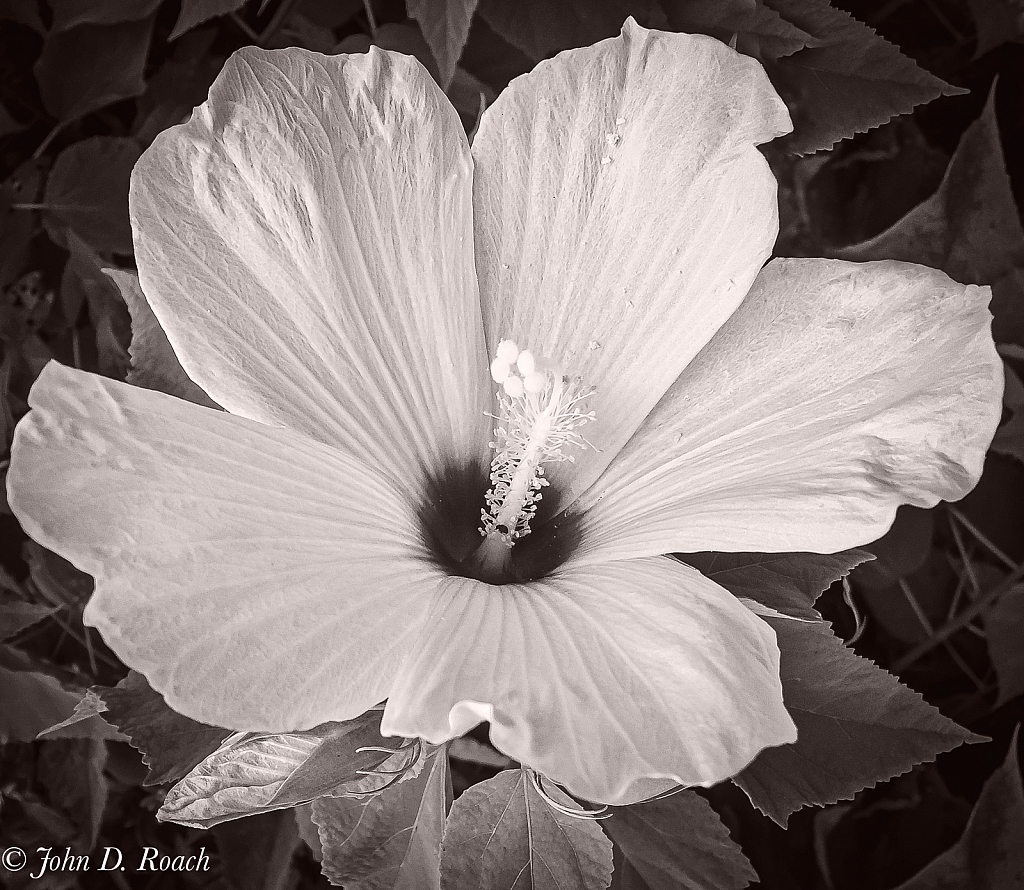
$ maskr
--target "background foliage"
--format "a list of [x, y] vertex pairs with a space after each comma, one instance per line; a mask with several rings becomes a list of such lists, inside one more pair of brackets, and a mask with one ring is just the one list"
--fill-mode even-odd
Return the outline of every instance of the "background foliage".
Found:
[[[778, 619], [787, 700], [808, 743], [795, 766], [784, 748], [763, 755], [732, 783], [615, 813], [604, 823], [568, 824], [576, 866], [549, 850], [560, 887], [606, 878], [599, 831], [613, 838], [617, 888], [741, 888], [757, 874], [765, 887], [864, 890], [1024, 886], [1019, 834], [1024, 808], [1014, 731], [1024, 706], [1024, 257], [1019, 209], [1024, 191], [1024, 7], [1016, 0], [820, 0], [317, 0], [7, 0], [0, 9], [0, 467], [6, 473], [9, 443], [32, 381], [49, 358], [122, 380], [133, 360], [131, 316], [117, 285], [101, 269], [133, 265], [126, 199], [130, 168], [154, 136], [200, 103], [227, 56], [242, 45], [301, 46], [323, 52], [363, 52], [371, 43], [417, 56], [448, 93], [470, 133], [481, 111], [511, 79], [557, 51], [614, 35], [628, 14], [647, 26], [708, 33], [761, 60], [792, 111], [796, 131], [764, 148], [779, 180], [782, 223], [777, 255], [902, 259], [940, 267], [960, 281], [992, 286], [995, 336], [1008, 371], [1004, 417], [978, 488], [959, 504], [900, 511], [892, 531], [862, 554], [822, 565], [791, 557], [690, 555], [690, 561], [734, 592], [798, 615], [820, 610], [855, 652], [896, 675], [946, 716], [975, 733], [970, 744], [910, 769], [965, 738], [937, 713], [921, 718], [921, 700], [851, 654], [822, 626], [807, 634]], [[140, 677], [130, 675], [80, 619], [92, 580], [24, 536], [4, 501], [0, 506], [0, 846], [102, 848], [213, 851], [210, 873], [28, 876], [0, 869], [7, 887], [186, 887], [285, 888], [322, 886], [316, 823], [347, 837], [347, 856], [325, 855], [324, 872], [352, 887], [381, 887], [372, 805], [335, 800], [219, 823], [208, 832], [154, 820], [168, 787], [221, 742], [223, 731], [178, 722]], [[560, 818], [479, 734], [452, 747], [450, 775], [440, 757], [427, 758], [393, 804], [424, 820], [453, 803], [451, 824], [510, 823], [502, 861], [450, 858], [440, 869], [453, 886], [495, 886], [533, 850], [515, 826]], [[809, 665], [818, 666], [828, 682], [809, 683]], [[531, 874], [532, 887], [557, 886], [538, 874]], [[861, 696], [857, 720], [844, 697]], [[429, 844], [400, 856], [430, 856]]]

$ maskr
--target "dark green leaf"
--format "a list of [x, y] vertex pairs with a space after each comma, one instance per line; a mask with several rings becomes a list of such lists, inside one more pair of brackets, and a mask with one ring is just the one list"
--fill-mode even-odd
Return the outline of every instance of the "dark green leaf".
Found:
[[128, 737], [132, 746], [142, 752], [144, 761], [150, 769], [145, 781], [147, 785], [159, 784], [180, 778], [219, 746], [230, 731], [197, 722], [171, 709], [160, 694], [152, 689], [144, 676], [133, 671], [115, 687], [92, 687], [107, 707], [106, 719]]
[[858, 791], [904, 772], [963, 743], [983, 740], [942, 715], [919, 695], [867, 660], [856, 655], [831, 633], [828, 622], [799, 622], [782, 619], [766, 619], [776, 632], [781, 652], [781, 674], [785, 704], [798, 727], [798, 740], [793, 744], [766, 749], [734, 779], [760, 810], [784, 827], [791, 813], [809, 804], [824, 805], [851, 798]]
[[279, 810], [217, 825], [212, 829], [220, 855], [221, 871], [228, 886], [233, 890], [288, 890], [294, 886], [291, 864], [297, 847], [301, 841], [292, 811]]
[[819, 41], [759, 1], [745, 0], [664, 0], [663, 4], [670, 27], [677, 31], [708, 34], [728, 43], [735, 36], [737, 50], [758, 58], [776, 59], [793, 53], [807, 46], [818, 45]]
[[764, 554], [758, 553], [726, 553], [708, 552], [678, 555], [679, 559], [695, 568], [737, 596], [749, 598], [776, 610], [797, 617], [818, 618], [813, 606], [819, 595], [835, 581], [849, 573], [856, 566], [872, 558], [870, 553], [859, 550], [850, 550], [835, 554], [791, 553]]
[[469, 33], [470, 25], [478, 0], [406, 0], [408, 15], [419, 23], [422, 33], [438, 65], [440, 86], [446, 89], [451, 81]]
[[0, 744], [10, 741], [26, 742], [34, 740], [39, 733], [68, 717], [80, 699], [80, 694], [68, 691], [52, 676], [40, 671], [16, 670], [0, 665]]
[[114, 2], [107, 0], [50, 0], [53, 11], [53, 19], [52, 30], [57, 31], [65, 30], [83, 24], [107, 25], [143, 19], [154, 13], [162, 0], [118, 0]]
[[995, 89], [993, 85], [982, 115], [964, 132], [937, 192], [888, 229], [869, 240], [837, 252], [840, 258], [852, 260], [896, 259], [940, 268], [958, 281], [977, 284], [994, 283], [1024, 264], [1024, 234], [1014, 201], [1001, 147], [995, 111]]
[[35, 589], [45, 601], [55, 606], [65, 606], [73, 612], [78, 612], [93, 591], [93, 577], [75, 568], [69, 561], [29, 539], [24, 545], [23, 556], [29, 567], [29, 577]]
[[111, 25], [81, 25], [68, 30], [51, 32], [48, 36], [41, 55], [34, 67], [41, 97], [47, 110], [63, 124], [111, 104], [143, 93], [145, 86], [143, 71], [149, 48], [153, 24], [152, 17], [143, 20]]
[[207, 20], [236, 11], [242, 7], [247, 0], [182, 0], [179, 15], [168, 39], [172, 41], [187, 31]]
[[705, 800], [692, 791], [680, 791], [660, 800], [613, 809], [613, 816], [600, 822], [650, 890], [739, 890], [758, 878], [756, 873], [715, 812]]
[[312, 819], [318, 830], [323, 856], [323, 871], [333, 884], [352, 890], [438, 890], [440, 883], [440, 850], [446, 815], [451, 799], [451, 787], [446, 750], [442, 748], [430, 754], [417, 775], [395, 784], [378, 793], [362, 798], [321, 798], [312, 802]]
[[980, 56], [1009, 41], [1019, 41], [1024, 35], [1024, 8], [1018, 0], [968, 0], [968, 4], [975, 21], [978, 42], [976, 55]]
[[910, 112], [914, 107], [943, 95], [958, 95], [966, 91], [950, 85], [920, 68], [894, 46], [845, 12], [831, 7], [827, 0], [764, 0], [766, 5], [818, 41], [818, 45], [806, 47], [784, 58], [764, 60], [770, 78], [789, 106], [795, 131], [781, 140], [788, 151], [804, 154], [832, 147], [838, 141], [881, 125], [896, 115]]
[[1020, 695], [1024, 695], [1024, 601], [1024, 585], [1017, 585], [1001, 596], [984, 616], [984, 627], [989, 654], [998, 679], [999, 691], [997, 707]]
[[1021, 842], [1021, 830], [1024, 825], [1024, 792], [1017, 754], [1019, 727], [1014, 733], [1004, 762], [986, 781], [963, 835], [955, 845], [929, 864], [924, 870], [900, 886], [898, 890], [1007, 890], [1024, 887], [1024, 846]]
[[513, 4], [505, 0], [479, 0], [478, 12], [487, 24], [504, 39], [536, 62], [566, 48], [586, 46], [618, 34], [626, 18], [631, 15], [641, 17], [653, 6], [653, 0], [577, 0], [553, 3], [548, 0], [521, 0]]
[[[524, 770], [507, 770], [470, 788], [454, 803], [445, 828], [441, 860], [441, 885], [444, 890], [505, 890], [523, 888], [534, 890], [603, 890], [609, 886], [612, 874], [612, 845], [595, 821], [564, 815], [549, 805], [537, 792]], [[559, 803], [568, 807], [577, 807], [570, 798], [553, 787], [546, 791]]]
[[5, 288], [22, 274], [28, 255], [29, 244], [37, 228], [37, 216], [33, 211], [22, 209], [12, 205], [33, 204], [37, 202], [43, 186], [42, 163], [31, 159], [21, 164], [0, 186], [0, 288]]
[[141, 153], [138, 143], [134, 139], [115, 137], [92, 137], [72, 144], [59, 155], [47, 181], [44, 197], [46, 208], [43, 220], [54, 241], [63, 245], [65, 227], [70, 227], [97, 252], [131, 254], [133, 248], [131, 228], [128, 211], [128, 191], [131, 172]]
[[25, 602], [4, 593], [0, 595], [0, 642], [12, 637], [22, 630], [55, 613], [58, 607]]
[[108, 798], [108, 788], [103, 772], [107, 757], [105, 741], [89, 738], [47, 740], [43, 744], [38, 766], [41, 779], [48, 790], [51, 800], [69, 815], [81, 834], [85, 851], [89, 851], [95, 846]]

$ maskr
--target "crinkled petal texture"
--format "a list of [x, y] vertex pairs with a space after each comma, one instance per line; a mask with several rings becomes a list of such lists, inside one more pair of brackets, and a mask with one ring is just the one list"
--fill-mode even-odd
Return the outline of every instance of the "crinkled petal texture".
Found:
[[900, 503], [931, 507], [940, 499], [957, 500], [975, 486], [1001, 413], [1002, 367], [990, 333], [989, 288], [958, 284], [939, 271], [906, 263], [884, 262], [861, 264], [819, 259], [776, 259], [763, 270], [741, 307], [677, 381], [600, 480], [577, 506], [586, 511], [588, 560], [601, 561], [661, 553], [711, 550], [834, 552], [873, 541], [887, 530]]
[[586, 431], [596, 447], [578, 455], [576, 465], [551, 468], [552, 478], [563, 478], [570, 491], [563, 506], [595, 479], [685, 367], [737, 307], [771, 250], [777, 234], [776, 182], [756, 145], [790, 130], [789, 114], [759, 64], [709, 37], [649, 31], [628, 20], [620, 37], [559, 54], [513, 82], [485, 113], [473, 145], [476, 257], [489, 346], [506, 337], [557, 362], [598, 390], [590, 403], [598, 418]]
[[528, 585], [492, 586], [466, 578], [449, 578], [440, 585], [420, 640], [410, 652], [386, 706], [382, 726], [385, 733], [420, 737], [437, 744], [461, 734], [482, 720], [491, 721], [491, 739], [500, 750], [547, 775], [588, 800], [612, 804], [630, 803], [672, 784], [709, 785], [737, 773], [764, 747], [795, 741], [796, 729], [783, 705], [777, 644], [772, 629], [720, 586], [672, 558], [658, 557], [589, 567], [571, 566], [550, 578]]
[[174, 708], [197, 720], [240, 730], [287, 731], [354, 717], [386, 697], [402, 657], [416, 636], [438, 579], [422, 558], [414, 512], [384, 477], [347, 455], [308, 438], [50, 362], [30, 392], [31, 413], [17, 426], [9, 478], [10, 504], [29, 535], [96, 577], [96, 589], [84, 616], [125, 663], [143, 672]]
[[368, 54], [325, 56], [296, 49], [269, 51], [248, 48], [234, 54], [189, 122], [160, 134], [138, 163], [132, 177], [130, 204], [141, 285], [188, 375], [230, 413], [303, 432], [381, 468], [412, 491], [418, 478], [454, 456], [476, 455], [486, 449], [489, 387], [472, 245], [472, 161], [457, 114], [416, 59], [372, 48]]

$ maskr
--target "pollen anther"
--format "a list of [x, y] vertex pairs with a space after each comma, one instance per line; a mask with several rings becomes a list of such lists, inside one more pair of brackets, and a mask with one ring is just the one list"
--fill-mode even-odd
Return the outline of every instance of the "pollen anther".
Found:
[[[490, 447], [495, 451], [490, 474], [491, 487], [486, 495], [486, 507], [481, 511], [480, 534], [511, 549], [515, 541], [530, 534], [530, 523], [536, 514], [543, 488], [549, 484], [544, 473], [544, 464], [574, 460], [569, 448], [582, 448], [591, 444], [579, 433], [579, 428], [594, 418], [594, 414], [584, 410], [582, 403], [594, 390], [583, 391], [579, 380], [570, 380], [555, 363], [518, 349], [513, 341], [505, 340], [499, 343], [491, 370], [492, 378], [502, 386], [498, 394], [498, 414], [492, 416], [497, 422]], [[521, 376], [517, 375], [510, 366], [514, 363]]]

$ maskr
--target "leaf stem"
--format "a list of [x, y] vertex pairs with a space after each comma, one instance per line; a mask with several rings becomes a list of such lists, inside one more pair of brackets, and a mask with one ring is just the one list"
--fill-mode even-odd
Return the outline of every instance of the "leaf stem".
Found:
[[933, 635], [912, 648], [893, 664], [892, 671], [899, 675], [923, 656], [941, 644], [955, 633], [969, 624], [999, 598], [1015, 586], [1024, 576], [1024, 563], [1015, 566], [1014, 571], [1005, 578], [1003, 582], [982, 595], [961, 614], [935, 631]]

